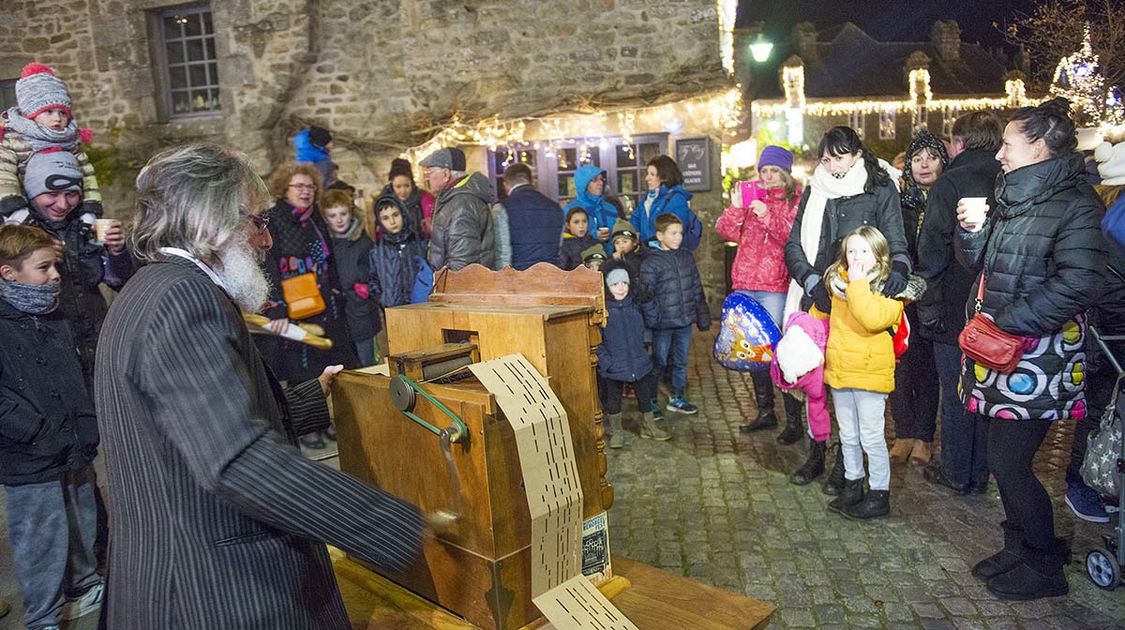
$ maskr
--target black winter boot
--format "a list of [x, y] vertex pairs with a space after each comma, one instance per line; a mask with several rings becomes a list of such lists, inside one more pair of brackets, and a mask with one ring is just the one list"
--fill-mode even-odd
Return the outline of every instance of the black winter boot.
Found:
[[856, 480], [845, 480], [843, 488], [839, 495], [828, 504], [828, 508], [834, 511], [841, 512], [843, 508], [857, 504], [863, 499], [864, 493], [864, 484], [865, 480], [861, 478]]
[[1033, 549], [1025, 544], [1023, 550], [1024, 561], [1008, 571], [990, 579], [987, 584], [988, 590], [1000, 599], [1022, 601], [1066, 595], [1070, 589], [1062, 567], [1069, 561], [1069, 550], [1064, 539], [1057, 539], [1050, 550]]
[[1018, 566], [1023, 560], [1022, 553], [1024, 542], [1024, 538], [1022, 530], [1010, 525], [1006, 520], [1001, 525], [1004, 535], [1004, 544], [1002, 549], [996, 553], [978, 562], [972, 569], [972, 575], [985, 582]]
[[802, 419], [802, 414], [805, 403], [788, 393], [783, 393], [782, 395], [786, 419], [785, 428], [776, 438], [777, 443], [784, 445], [790, 445], [796, 443], [804, 433]]
[[739, 426], [741, 432], [748, 433], [775, 427], [777, 426], [777, 419], [774, 404], [775, 399], [772, 381], [768, 372], [764, 371], [750, 372], [755, 392], [758, 410], [757, 418], [753, 421]]
[[822, 488], [823, 493], [830, 496], [835, 496], [839, 494], [843, 488], [845, 479], [845, 470], [841, 445], [837, 442], [836, 447], [836, 459], [829, 475], [825, 481]]
[[824, 471], [826, 442], [818, 442], [811, 438], [809, 440], [809, 453], [808, 458], [804, 464], [789, 477], [792, 484], [799, 485], [806, 485], [821, 475]]
[[851, 506], [844, 507], [841, 511], [845, 517], [857, 520], [865, 520], [885, 516], [889, 513], [890, 508], [889, 501], [889, 490], [870, 490], [859, 503]]

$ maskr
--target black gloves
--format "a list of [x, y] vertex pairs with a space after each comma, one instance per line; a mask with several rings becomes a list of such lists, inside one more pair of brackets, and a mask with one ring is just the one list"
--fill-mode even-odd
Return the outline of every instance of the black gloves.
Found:
[[892, 263], [892, 270], [883, 287], [882, 292], [884, 296], [892, 297], [904, 291], [907, 286], [907, 277], [909, 273], [907, 265], [899, 260]]
[[822, 281], [816, 283], [810, 292], [812, 298], [817, 309], [823, 313], [828, 314], [831, 310], [831, 301], [826, 285]]

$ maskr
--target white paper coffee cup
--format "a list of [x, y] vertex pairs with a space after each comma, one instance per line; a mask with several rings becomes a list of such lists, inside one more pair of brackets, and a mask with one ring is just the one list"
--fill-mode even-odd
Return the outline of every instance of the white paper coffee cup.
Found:
[[117, 221], [114, 219], [95, 219], [95, 238], [97, 242], [104, 243], [108, 232]]
[[988, 209], [987, 197], [967, 197], [961, 199], [960, 202], [964, 210], [964, 214], [963, 219], [965, 223], [977, 225], [981, 225], [985, 222]]

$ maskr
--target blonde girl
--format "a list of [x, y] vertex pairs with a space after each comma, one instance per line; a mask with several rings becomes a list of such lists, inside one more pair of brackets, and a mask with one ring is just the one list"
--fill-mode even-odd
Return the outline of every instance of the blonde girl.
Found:
[[[838, 426], [845, 473], [845, 484], [840, 494], [829, 504], [829, 508], [855, 519], [870, 519], [888, 514], [890, 469], [887, 445], [884, 436], [884, 413], [887, 396], [894, 388], [895, 357], [890, 329], [899, 324], [904, 305], [900, 300], [882, 295], [881, 291], [892, 270], [889, 245], [882, 233], [874, 227], [863, 225], [845, 236], [837, 261], [826, 270], [825, 277], [832, 303], [825, 367], [825, 383], [831, 390]], [[864, 494], [864, 453], [868, 458], [870, 492]]]

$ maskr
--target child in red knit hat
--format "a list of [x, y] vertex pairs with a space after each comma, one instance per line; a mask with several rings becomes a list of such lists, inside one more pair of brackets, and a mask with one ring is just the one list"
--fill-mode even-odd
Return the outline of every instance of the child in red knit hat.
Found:
[[71, 112], [71, 100], [66, 84], [56, 76], [51, 68], [39, 63], [30, 63], [25, 66], [15, 86], [17, 106], [0, 114], [0, 215], [5, 223], [23, 223], [30, 214], [29, 200], [25, 198], [21, 181], [21, 175], [27, 162], [35, 152], [54, 147], [74, 153], [82, 170], [84, 197], [81, 219], [89, 225], [102, 214], [101, 199], [94, 170], [82, 148], [92, 137], [91, 130], [78, 128]]

